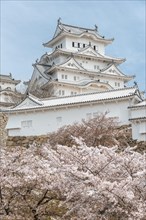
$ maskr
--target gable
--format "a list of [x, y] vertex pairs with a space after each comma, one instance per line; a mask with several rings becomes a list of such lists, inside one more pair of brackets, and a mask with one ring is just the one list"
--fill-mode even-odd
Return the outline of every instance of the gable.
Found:
[[81, 70], [85, 70], [74, 58], [70, 58], [69, 60], [64, 63], [58, 66], [74, 69]]
[[16, 108], [23, 108], [28, 107], [32, 107], [37, 106], [35, 107], [42, 105], [41, 103], [36, 100], [36, 101], [30, 98], [31, 97], [26, 97], [23, 101], [16, 106]]
[[124, 74], [113, 64], [109, 66], [109, 67], [102, 71], [102, 72], [110, 75], [121, 76], [125, 76], [125, 74]]
[[88, 55], [96, 57], [103, 57], [101, 55], [94, 50], [93, 49], [92, 47], [88, 47], [82, 50], [78, 51], [79, 54]]

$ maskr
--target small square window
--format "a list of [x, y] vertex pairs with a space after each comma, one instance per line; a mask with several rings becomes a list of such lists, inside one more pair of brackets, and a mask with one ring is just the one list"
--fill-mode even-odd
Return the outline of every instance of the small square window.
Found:
[[26, 128], [32, 127], [32, 120], [28, 120], [26, 121], [22, 121], [21, 123], [21, 127]]
[[64, 89], [63, 91], [62, 89], [62, 95], [66, 94], [65, 93]]

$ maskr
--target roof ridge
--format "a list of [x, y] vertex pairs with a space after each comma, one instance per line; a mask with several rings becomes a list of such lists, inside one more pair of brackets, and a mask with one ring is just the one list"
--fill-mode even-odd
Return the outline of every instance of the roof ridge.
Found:
[[87, 29], [90, 30], [95, 31], [97, 30], [93, 29], [85, 27], [86, 28], [83, 27], [72, 25], [67, 24], [63, 23], [60, 24], [62, 25], [66, 25], [64, 26], [70, 27], [82, 29], [87, 30]]
[[[56, 97], [51, 97], [53, 98], [50, 97], [49, 99], [60, 99], [69, 97], [78, 96], [83, 96], [95, 94], [107, 93], [112, 92], [123, 90], [133, 89], [136, 87], [128, 87], [124, 88], [114, 89], [111, 90], [98, 92], [86, 93], [82, 94], [78, 94], [70, 96], [66, 96]], [[41, 101], [44, 100], [48, 99], [48, 98], [42, 98]]]

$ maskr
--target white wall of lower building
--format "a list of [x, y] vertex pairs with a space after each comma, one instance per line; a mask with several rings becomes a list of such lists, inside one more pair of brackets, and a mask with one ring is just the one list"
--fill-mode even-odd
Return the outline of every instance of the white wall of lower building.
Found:
[[20, 113], [21, 112], [13, 113], [9, 114], [9, 118], [7, 126], [8, 134], [10, 136], [23, 136], [40, 135], [44, 135], [50, 132], [55, 131], [60, 127], [64, 125], [72, 124], [75, 122], [81, 122], [82, 118], [87, 119], [93, 117], [98, 113], [103, 113], [107, 111], [109, 112], [108, 117], [117, 117], [122, 124], [127, 124], [129, 123], [128, 118], [129, 120], [129, 111], [127, 108], [128, 104], [129, 105], [128, 101], [124, 100], [122, 101], [114, 102], [100, 103], [92, 104], [88, 103], [78, 106], [72, 106], [53, 109], [40, 109], [40, 111], [35, 111], [35, 113], [32, 109], [32, 112], [27, 111]]
[[131, 120], [132, 126], [132, 138], [135, 139], [139, 140], [140, 141], [146, 141], [146, 106], [142, 106], [137, 108], [132, 108], [130, 109], [131, 113], [131, 117], [129, 117], [133, 120]]
[[145, 141], [146, 141], [146, 120], [144, 121], [133, 121], [132, 124], [132, 137], [134, 140]]

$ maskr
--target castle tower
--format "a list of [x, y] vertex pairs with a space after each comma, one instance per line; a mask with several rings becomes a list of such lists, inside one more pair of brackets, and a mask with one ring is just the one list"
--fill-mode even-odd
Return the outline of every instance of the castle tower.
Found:
[[30, 83], [28, 91], [33, 94], [39, 97], [45, 97], [68, 96], [72, 95], [106, 91], [115, 89], [124, 88], [125, 84], [133, 78], [133, 76], [128, 76], [121, 72], [117, 65], [123, 63], [126, 59], [116, 58], [112, 57], [105, 54], [105, 47], [112, 43], [114, 39], [107, 39], [99, 34], [97, 26], [95, 24], [95, 28], [91, 29], [64, 24], [59, 19], [57, 25], [53, 38], [48, 42], [43, 44], [46, 48], [51, 48], [52, 51], [43, 55], [38, 62], [38, 59], [34, 65], [34, 71]]

